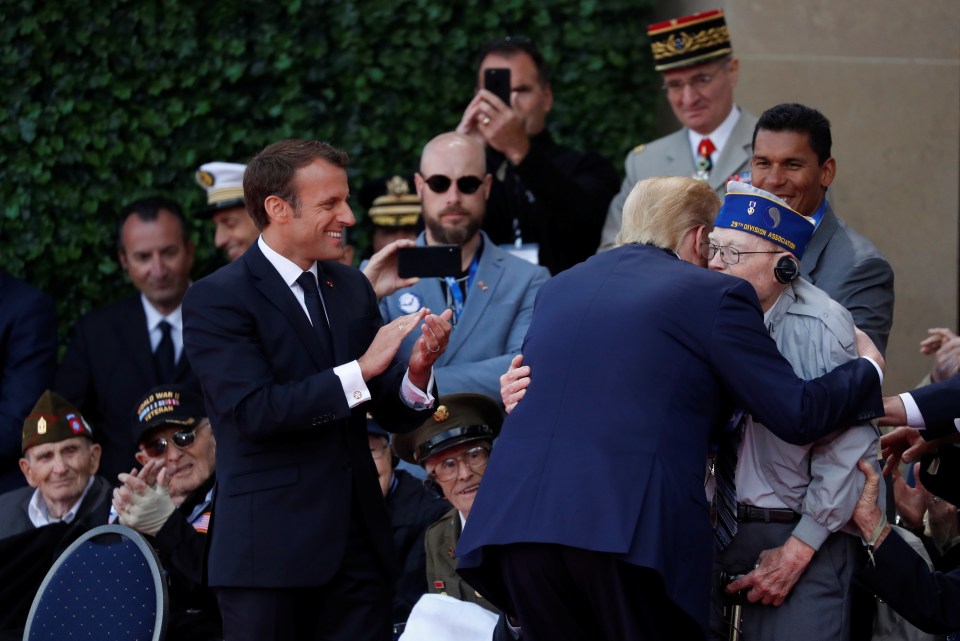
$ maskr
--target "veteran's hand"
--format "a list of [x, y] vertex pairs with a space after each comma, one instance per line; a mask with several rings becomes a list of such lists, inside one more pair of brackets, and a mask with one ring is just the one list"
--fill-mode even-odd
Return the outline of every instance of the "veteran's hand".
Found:
[[730, 594], [749, 588], [747, 598], [750, 603], [761, 602], [765, 605], [779, 606], [783, 603], [809, 563], [815, 553], [814, 549], [792, 535], [783, 546], [761, 551], [756, 567], [753, 571], [737, 580], [730, 583], [726, 590]]
[[517, 404], [523, 397], [530, 382], [530, 367], [522, 365], [523, 359], [522, 354], [518, 354], [513, 358], [507, 371], [500, 378], [501, 389], [500, 389], [502, 401], [508, 414], [515, 408]]

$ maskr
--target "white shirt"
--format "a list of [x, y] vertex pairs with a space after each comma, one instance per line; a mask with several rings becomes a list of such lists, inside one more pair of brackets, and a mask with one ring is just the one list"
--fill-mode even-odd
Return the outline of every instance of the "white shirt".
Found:
[[714, 151], [711, 155], [711, 162], [715, 166], [726, 144], [729, 139], [741, 113], [738, 107], [734, 105], [727, 117], [724, 120], [715, 130], [705, 135], [702, 135], [688, 128], [688, 136], [692, 157], [696, 160], [699, 156], [698, 148], [701, 141], [705, 138], [709, 138], [715, 147]]
[[60, 522], [71, 523], [75, 518], [80, 505], [88, 493], [94, 481], [95, 476], [91, 475], [84, 490], [78, 499], [64, 515], [58, 519], [50, 516], [46, 503], [43, 499], [39, 489], [35, 490], [28, 505], [27, 511], [30, 519], [34, 526], [38, 528], [54, 523]]
[[174, 347], [175, 363], [178, 363], [183, 349], [183, 339], [182, 332], [183, 328], [182, 313], [182, 307], [179, 306], [167, 316], [162, 315], [147, 299], [145, 295], [141, 294], [141, 300], [146, 317], [148, 330], [151, 346], [151, 351], [155, 352], [162, 338], [162, 332], [159, 327], [160, 322], [167, 321], [171, 326], [171, 337]]
[[[295, 297], [309, 320], [310, 316], [306, 306], [304, 290], [296, 280], [304, 271], [297, 264], [270, 248], [261, 235], [258, 239], [258, 245], [265, 257], [278, 272]], [[340, 380], [348, 406], [352, 408], [371, 399], [371, 394], [363, 379], [359, 363], [356, 360], [334, 367], [333, 372]], [[430, 393], [418, 389], [409, 379], [409, 370], [404, 376], [401, 388], [401, 397], [408, 406], [415, 409], [422, 409], [432, 405], [434, 398]], [[315, 261], [307, 271], [317, 277], [317, 269]], [[427, 390], [433, 387], [434, 380], [432, 370]], [[327, 316], [325, 301], [324, 312]]]

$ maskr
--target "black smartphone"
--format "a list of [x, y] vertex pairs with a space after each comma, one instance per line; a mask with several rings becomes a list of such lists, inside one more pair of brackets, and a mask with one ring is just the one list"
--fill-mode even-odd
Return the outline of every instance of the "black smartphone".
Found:
[[398, 265], [398, 274], [401, 278], [458, 276], [461, 271], [461, 245], [433, 245], [404, 248], [400, 248], [397, 253]]
[[511, 103], [510, 97], [511, 95], [511, 73], [509, 68], [488, 68], [484, 70], [484, 88], [490, 91], [496, 95], [509, 107]]

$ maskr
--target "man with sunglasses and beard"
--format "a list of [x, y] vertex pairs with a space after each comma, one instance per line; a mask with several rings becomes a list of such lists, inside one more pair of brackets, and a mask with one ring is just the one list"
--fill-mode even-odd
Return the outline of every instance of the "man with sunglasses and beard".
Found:
[[215, 595], [205, 583], [203, 557], [212, 510], [216, 444], [202, 399], [187, 387], [174, 385], [154, 387], [142, 397], [134, 409], [134, 437], [139, 445], [135, 458], [143, 468], [119, 475], [121, 486], [114, 490], [112, 521], [116, 520], [149, 536], [167, 573], [171, 600], [171, 620], [167, 636], [170, 641], [209, 641], [222, 638], [222, 625]]
[[[448, 308], [452, 310], [454, 327], [447, 349], [433, 368], [440, 393], [477, 392], [496, 398], [499, 394], [499, 374], [506, 370], [513, 356], [518, 354], [531, 319], [536, 292], [549, 277], [547, 270], [515, 257], [494, 244], [482, 229], [492, 178], [485, 170], [484, 146], [468, 135], [452, 132], [439, 135], [426, 144], [422, 152], [420, 172], [415, 175], [416, 189], [422, 201], [425, 230], [417, 239], [417, 246], [459, 244], [461, 253], [461, 273], [445, 278], [424, 278], [412, 286], [400, 289], [380, 302], [385, 323], [425, 307], [434, 310]], [[401, 360], [409, 358], [418, 336], [408, 334], [397, 353]]]

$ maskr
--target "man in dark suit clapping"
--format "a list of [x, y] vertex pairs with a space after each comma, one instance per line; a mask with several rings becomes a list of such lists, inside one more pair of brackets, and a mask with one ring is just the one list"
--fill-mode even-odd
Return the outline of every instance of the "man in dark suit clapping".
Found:
[[[242, 257], [194, 285], [184, 300], [185, 348], [203, 386], [207, 410], [217, 439], [218, 488], [210, 534], [209, 583], [218, 595], [226, 639], [389, 639], [391, 634], [391, 574], [395, 571], [388, 520], [366, 436], [366, 411], [388, 430], [405, 431], [423, 423], [434, 403], [432, 365], [447, 346], [450, 312], [437, 316], [424, 309], [383, 325], [371, 285], [359, 271], [336, 262], [342, 253], [342, 233], [355, 222], [347, 201], [346, 153], [316, 141], [286, 140], [265, 147], [246, 167], [243, 189], [248, 209], [262, 236]], [[421, 333], [405, 368], [395, 358], [402, 339], [413, 330]]]

